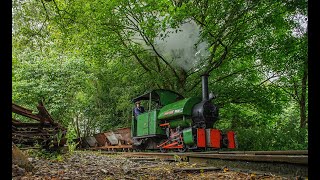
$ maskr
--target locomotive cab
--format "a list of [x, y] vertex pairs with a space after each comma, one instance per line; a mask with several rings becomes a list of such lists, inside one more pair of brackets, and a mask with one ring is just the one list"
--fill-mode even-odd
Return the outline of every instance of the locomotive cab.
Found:
[[[142, 101], [144, 104], [148, 104], [145, 107], [145, 112], [135, 117], [134, 112], [132, 113], [131, 134], [135, 145], [141, 145], [145, 141], [158, 141], [154, 139], [161, 139], [161, 137], [166, 136], [164, 129], [160, 127], [160, 121], [158, 117], [159, 112], [162, 107], [180, 100], [183, 99], [183, 96], [175, 92], [168, 90], [161, 89], [157, 89], [146, 93], [142, 95], [132, 99], [133, 104], [138, 101]], [[154, 147], [150, 147], [151, 150]]]

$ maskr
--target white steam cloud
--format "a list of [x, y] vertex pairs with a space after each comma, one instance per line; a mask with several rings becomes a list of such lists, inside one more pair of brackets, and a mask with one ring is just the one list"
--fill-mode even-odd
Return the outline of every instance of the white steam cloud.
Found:
[[[208, 48], [208, 42], [200, 42], [200, 27], [193, 21], [188, 21], [180, 26], [176, 29], [169, 28], [164, 32], [160, 33], [159, 36], [154, 39], [154, 45], [157, 52], [168, 61], [172, 66], [179, 67], [187, 71], [197, 66], [205, 59], [210, 55]], [[146, 44], [141, 41], [141, 35], [135, 34], [132, 38], [132, 40], [142, 45], [145, 49], [150, 49], [150, 47], [147, 48]], [[161, 37], [160, 34], [164, 34]]]
[[200, 27], [193, 21], [189, 21], [189, 22], [182, 24], [179, 28], [175, 29], [170, 28], [166, 30], [165, 34], [169, 32], [165, 38], [159, 37], [155, 38], [155, 46], [157, 51], [167, 60], [173, 65], [182, 68], [187, 71], [196, 66], [203, 60], [209, 56], [208, 46], [208, 42], [200, 42]]

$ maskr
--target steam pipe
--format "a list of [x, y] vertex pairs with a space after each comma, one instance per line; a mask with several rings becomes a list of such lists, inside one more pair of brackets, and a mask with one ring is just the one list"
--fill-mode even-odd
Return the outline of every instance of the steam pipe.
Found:
[[205, 101], [209, 100], [208, 84], [208, 80], [209, 74], [205, 74], [201, 75], [202, 77], [202, 100]]

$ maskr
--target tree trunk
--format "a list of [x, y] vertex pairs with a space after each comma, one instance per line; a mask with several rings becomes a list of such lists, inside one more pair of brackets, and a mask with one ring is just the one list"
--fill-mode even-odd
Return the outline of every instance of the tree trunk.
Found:
[[80, 131], [79, 126], [79, 114], [77, 114], [76, 117], [76, 128], [77, 134], [77, 138], [80, 138], [80, 144], [82, 140], [81, 139]]
[[303, 128], [306, 126], [306, 121], [307, 123], [306, 118], [307, 120], [306, 115], [306, 107], [305, 109], [306, 105], [305, 107], [305, 102], [301, 102], [300, 105], [300, 127]]
[[307, 122], [306, 105], [306, 100], [307, 84], [307, 78], [308, 74], [307, 70], [307, 66], [306, 64], [304, 68], [303, 77], [301, 83], [302, 87], [300, 103], [300, 127], [303, 128], [305, 127]]

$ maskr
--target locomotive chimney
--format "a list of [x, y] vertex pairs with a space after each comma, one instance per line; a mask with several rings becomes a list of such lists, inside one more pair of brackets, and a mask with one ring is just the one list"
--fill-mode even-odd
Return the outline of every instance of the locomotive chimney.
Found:
[[208, 80], [209, 74], [205, 74], [201, 75], [202, 77], [202, 100], [205, 101], [209, 100], [208, 85]]

